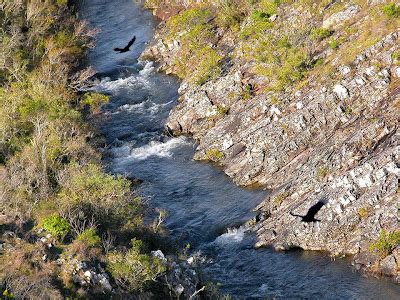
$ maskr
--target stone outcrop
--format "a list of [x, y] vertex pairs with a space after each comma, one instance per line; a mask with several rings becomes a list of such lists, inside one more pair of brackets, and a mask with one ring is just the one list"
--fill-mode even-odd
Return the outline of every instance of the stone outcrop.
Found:
[[[334, 66], [337, 76], [332, 77], [321, 74], [311, 75], [307, 84], [297, 89], [288, 89], [282, 92], [249, 91], [246, 87], [256, 86], [257, 79], [248, 75], [248, 65], [237, 61], [219, 78], [198, 87], [184, 80], [179, 91], [180, 98], [177, 106], [171, 113], [165, 129], [176, 135], [191, 134], [198, 143], [195, 159], [216, 161], [237, 184], [245, 186], [259, 186], [273, 190], [270, 196], [256, 208], [260, 212], [259, 222], [253, 227], [258, 236], [257, 246], [273, 245], [277, 249], [284, 250], [297, 247], [304, 249], [329, 251], [333, 256], [354, 255], [354, 265], [391, 276], [400, 283], [400, 272], [399, 247], [384, 258], [369, 250], [370, 243], [377, 240], [383, 230], [392, 231], [399, 230], [399, 204], [400, 150], [398, 125], [400, 108], [400, 67], [394, 63], [394, 54], [400, 50], [400, 31], [393, 31], [371, 46], [359, 52], [354, 60], [345, 64], [335, 61]], [[171, 63], [179, 48], [179, 43], [166, 44], [163, 39], [163, 27], [142, 57], [159, 60], [161, 70], [174, 73]], [[316, 215], [320, 222], [305, 223], [291, 213], [305, 215], [310, 207], [322, 199], [327, 202]], [[359, 8], [352, 6], [324, 21], [324, 26], [330, 27], [359, 13]], [[227, 44], [234, 44], [227, 36], [220, 39]]]

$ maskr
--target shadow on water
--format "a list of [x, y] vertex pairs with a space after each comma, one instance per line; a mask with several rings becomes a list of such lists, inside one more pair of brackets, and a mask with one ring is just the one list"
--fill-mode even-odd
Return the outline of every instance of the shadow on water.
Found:
[[[332, 262], [325, 256], [315, 252], [293, 251], [286, 253], [278, 253], [268, 249], [252, 249], [256, 238], [241, 228], [227, 228], [241, 223], [253, 216], [252, 209], [266, 197], [266, 191], [243, 189], [235, 186], [229, 178], [211, 164], [192, 161], [195, 145], [190, 139], [182, 137], [174, 138], [163, 135], [164, 123], [177, 100], [179, 83], [174, 77], [157, 73], [152, 63], [136, 61], [153, 35], [157, 24], [150, 12], [141, 9], [131, 0], [84, 0], [80, 6], [81, 15], [90, 22], [92, 26], [100, 28], [97, 45], [89, 54], [89, 62], [98, 72], [99, 83], [94, 90], [109, 94], [112, 101], [104, 108], [102, 132], [111, 148], [107, 160], [111, 172], [125, 175], [142, 180], [139, 192], [149, 199], [151, 206], [165, 209], [169, 212], [167, 224], [173, 236], [184, 244], [189, 242], [194, 250], [199, 250], [209, 258], [202, 271], [206, 279], [221, 283], [223, 292], [244, 298], [281, 297], [368, 299], [399, 299], [400, 292], [399, 287], [389, 281], [363, 278], [359, 273], [352, 272], [347, 260]], [[130, 53], [118, 54], [111, 49], [128, 41], [134, 34], [138, 37]]]

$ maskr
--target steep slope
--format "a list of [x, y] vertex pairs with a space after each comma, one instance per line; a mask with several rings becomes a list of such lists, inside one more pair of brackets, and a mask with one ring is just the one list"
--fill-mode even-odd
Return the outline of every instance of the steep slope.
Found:
[[[160, 63], [160, 69], [180, 76], [183, 80], [180, 90], [180, 102], [170, 115], [166, 129], [176, 135], [190, 134], [199, 142], [195, 159], [216, 161], [238, 185], [266, 187], [274, 190], [274, 194], [259, 205], [260, 219], [254, 226], [259, 238], [257, 246], [273, 245], [278, 249], [298, 248], [329, 251], [333, 255], [352, 254], [356, 265], [389, 275], [400, 281], [399, 211], [399, 134], [398, 127], [400, 104], [399, 23], [400, 7], [386, 1], [253, 1], [251, 5], [245, 1], [226, 1], [191, 3], [176, 1], [174, 6], [155, 0], [149, 5], [159, 12], [166, 5], [171, 13], [158, 15], [166, 19], [160, 26], [157, 38], [142, 57], [157, 59]], [[321, 221], [306, 223], [291, 214], [305, 215], [310, 207], [322, 199], [327, 202], [315, 216]]]

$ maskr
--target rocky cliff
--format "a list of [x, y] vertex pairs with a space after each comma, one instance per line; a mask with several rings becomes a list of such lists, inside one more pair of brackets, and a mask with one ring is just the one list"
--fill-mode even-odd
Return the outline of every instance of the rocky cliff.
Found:
[[[400, 46], [399, 7], [385, 1], [318, 1], [310, 6], [274, 2], [273, 11], [262, 1], [253, 7], [245, 7], [236, 31], [218, 22], [220, 10], [217, 4], [188, 5], [175, 6], [174, 12], [179, 15], [193, 9], [212, 12], [201, 22], [214, 35], [205, 42], [218, 53], [220, 70], [216, 76], [209, 76], [205, 82], [192, 81], [197, 69], [182, 74], [178, 61], [182, 59], [189, 29], [184, 26], [171, 38], [172, 25], [177, 19], [169, 15], [160, 15], [168, 20], [161, 23], [155, 39], [142, 57], [159, 61], [161, 70], [182, 75], [179, 104], [171, 113], [166, 128], [175, 135], [188, 134], [193, 136], [198, 143], [195, 159], [216, 161], [238, 185], [263, 187], [274, 190], [271, 196], [256, 208], [260, 213], [254, 226], [258, 236], [258, 247], [269, 245], [282, 250], [294, 248], [329, 251], [333, 256], [353, 255], [356, 267], [391, 276], [400, 283], [399, 179], [400, 173], [399, 117], [400, 105]], [[285, 36], [290, 44], [282, 58], [281, 49], [264, 43], [260, 49], [259, 40], [243, 33], [251, 25], [260, 27], [259, 21], [263, 21], [262, 35]], [[306, 48], [307, 67], [297, 64], [288, 66], [284, 62], [274, 66], [276, 59], [289, 60]], [[306, 222], [296, 215], [305, 215], [318, 200], [324, 204], [316, 214], [314, 222]], [[271, 48], [272, 59], [257, 60], [257, 53]], [[261, 66], [265, 69], [275, 66], [271, 73], [259, 72]], [[291, 54], [295, 42], [300, 46]], [[276, 81], [285, 84], [276, 87]], [[281, 45], [282, 37], [275, 44]]]

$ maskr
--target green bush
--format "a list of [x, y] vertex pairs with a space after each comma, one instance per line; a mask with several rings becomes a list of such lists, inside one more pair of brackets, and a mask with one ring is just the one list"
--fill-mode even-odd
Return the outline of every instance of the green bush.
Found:
[[66, 178], [61, 183], [61, 189], [58, 194], [58, 198], [60, 209], [67, 212], [78, 211], [87, 218], [94, 217], [97, 223], [105, 228], [110, 227], [131, 226], [135, 226], [141, 223], [141, 199], [132, 195], [130, 188], [130, 181], [120, 176], [113, 176], [105, 173], [98, 165], [90, 164], [83, 166], [76, 164], [71, 164], [68, 169]]
[[76, 240], [83, 242], [88, 246], [90, 247], [94, 247], [100, 245], [101, 241], [101, 239], [97, 234], [95, 228], [92, 227], [85, 230], [77, 236]]
[[333, 34], [333, 31], [325, 28], [315, 28], [311, 30], [311, 39], [321, 41], [330, 36]]
[[195, 53], [195, 58], [199, 62], [193, 73], [192, 77], [192, 81], [199, 85], [203, 84], [209, 80], [217, 79], [221, 74], [221, 70], [220, 63], [222, 56], [217, 53], [217, 51], [209, 46], [205, 46]]
[[70, 232], [71, 228], [67, 220], [58, 215], [53, 215], [44, 219], [42, 225], [43, 229], [44, 229], [56, 237], [62, 239]]
[[329, 45], [331, 49], [335, 50], [339, 48], [340, 44], [338, 40], [337, 39], [333, 39], [331, 40]]
[[238, 31], [241, 23], [245, 18], [247, 14], [247, 2], [240, 0], [221, 0], [218, 4], [217, 11], [218, 9], [218, 13], [216, 17], [216, 22], [218, 26], [224, 28], [229, 29], [233, 31]]
[[218, 161], [224, 158], [225, 157], [224, 153], [223, 153], [219, 150], [215, 148], [214, 148], [207, 150], [206, 155], [206, 159], [213, 161]]
[[386, 230], [382, 230], [379, 238], [377, 241], [370, 244], [369, 249], [372, 252], [377, 252], [377, 254], [381, 257], [385, 257], [391, 253], [396, 247], [400, 245], [400, 231], [396, 230], [397, 231], [387, 232]]
[[281, 4], [281, 0], [261, 0], [258, 5], [259, 9], [266, 13], [269, 16], [271, 16], [277, 13], [279, 5]]
[[194, 27], [197, 25], [202, 25], [207, 23], [211, 19], [212, 15], [211, 11], [206, 9], [198, 8], [193, 8], [184, 11], [168, 20], [167, 25], [168, 31], [168, 35], [170, 39], [175, 39], [180, 32], [190, 31]]
[[269, 18], [270, 16], [265, 12], [259, 10], [255, 10], [252, 14], [252, 19], [254, 19], [256, 21], [269, 22]]
[[89, 105], [91, 109], [91, 110], [95, 112], [100, 110], [101, 106], [109, 102], [109, 96], [104, 95], [99, 93], [85, 93], [82, 99], [81, 105]]
[[142, 290], [148, 282], [154, 280], [158, 275], [166, 270], [166, 269], [162, 261], [156, 258], [146, 254], [142, 254], [143, 245], [141, 241], [134, 239], [132, 242], [132, 247], [125, 253], [118, 252], [114, 251], [109, 253], [107, 257], [107, 268], [117, 283], [123, 288], [131, 292], [134, 292]]
[[382, 10], [386, 16], [387, 15], [389, 17], [399, 17], [400, 15], [400, 6], [398, 6], [393, 2], [388, 4], [384, 6], [383, 6]]

